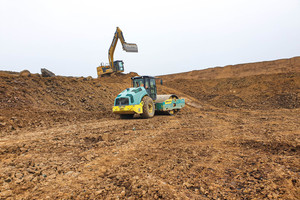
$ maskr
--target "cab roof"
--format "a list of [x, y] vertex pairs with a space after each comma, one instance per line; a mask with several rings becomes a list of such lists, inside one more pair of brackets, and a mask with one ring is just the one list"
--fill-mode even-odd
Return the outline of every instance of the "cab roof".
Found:
[[155, 77], [151, 76], [138, 76], [130, 78], [133, 80], [138, 79], [150, 78], [151, 79], [157, 79]]

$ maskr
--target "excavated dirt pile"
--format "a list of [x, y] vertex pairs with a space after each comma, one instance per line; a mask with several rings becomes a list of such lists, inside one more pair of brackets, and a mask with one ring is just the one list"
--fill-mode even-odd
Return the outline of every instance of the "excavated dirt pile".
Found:
[[219, 108], [241, 108], [253, 110], [258, 109], [276, 109], [285, 108], [287, 109], [300, 108], [300, 72], [296, 73], [285, 73], [278, 74], [260, 75], [238, 78], [228, 78], [204, 80], [188, 79], [184, 79], [184, 75], [181, 79], [170, 79], [164, 82], [166, 86], [174, 88], [197, 99], [203, 103], [209, 104]]
[[291, 73], [300, 71], [300, 57], [294, 57], [294, 58], [260, 62], [234, 65], [230, 65], [223, 67], [218, 67], [210, 68], [203, 70], [196, 70], [188, 72], [169, 75], [163, 76], [161, 77], [176, 79], [184, 77], [186, 79], [202, 79], [200, 80], [209, 79], [234, 78], [243, 77], [257, 75], [275, 74], [282, 73]]
[[[158, 115], [151, 119], [121, 119], [111, 114], [111, 106], [116, 95], [130, 85], [130, 77], [137, 74], [108, 77], [100, 79], [65, 77], [42, 77], [36, 74], [0, 72], [0, 199], [299, 199], [300, 193], [300, 102], [300, 70], [298, 70], [298, 57], [289, 60], [266, 62], [228, 67], [163, 76], [164, 85], [158, 85], [159, 94], [175, 93], [186, 99], [186, 106], [174, 116]], [[267, 74], [256, 66], [263, 66], [268, 68]]]
[[121, 80], [113, 82], [114, 78], [105, 82], [108, 78], [98, 79], [89, 78], [61, 77], [41, 77], [40, 75], [22, 76], [22, 74], [5, 72], [0, 72], [0, 107], [1, 111], [0, 120], [0, 130], [5, 131], [15, 130], [26, 127], [33, 127], [31, 128], [46, 126], [48, 127], [54, 124], [76, 121], [98, 119], [112, 116], [111, 109], [115, 96], [124, 89], [124, 84], [129, 87], [130, 83], [130, 76], [136, 75], [135, 73], [123, 75]]

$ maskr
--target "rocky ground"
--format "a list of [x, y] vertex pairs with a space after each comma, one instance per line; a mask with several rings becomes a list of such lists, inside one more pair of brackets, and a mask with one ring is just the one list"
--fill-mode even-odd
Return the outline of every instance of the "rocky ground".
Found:
[[122, 120], [110, 113], [114, 97], [125, 88], [130, 86], [130, 77], [135, 74], [100, 79], [65, 77], [44, 78], [38, 75], [25, 76], [4, 72], [0, 73], [0, 131], [0, 199], [297, 199], [300, 195], [300, 120], [300, 73], [290, 71], [285, 73], [203, 80], [197, 78], [174, 75], [167, 76], [163, 85], [158, 85], [160, 93], [175, 93], [186, 99], [187, 105], [176, 116], [158, 115], [151, 119], [128, 119]]

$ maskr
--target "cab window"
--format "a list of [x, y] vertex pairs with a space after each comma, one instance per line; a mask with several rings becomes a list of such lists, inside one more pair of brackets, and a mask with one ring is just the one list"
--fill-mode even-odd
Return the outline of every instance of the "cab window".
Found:
[[155, 87], [155, 79], [150, 79], [150, 86], [151, 88]]
[[138, 88], [136, 87], [140, 87], [140, 85], [139, 80], [134, 80], [133, 83], [133, 87]]
[[133, 87], [144, 87], [144, 84], [142, 79], [135, 79], [133, 82]]
[[149, 79], [146, 79], [145, 82], [145, 89], [148, 89], [149, 87]]
[[124, 70], [123, 63], [121, 61], [119, 64], [119, 70], [122, 71]]

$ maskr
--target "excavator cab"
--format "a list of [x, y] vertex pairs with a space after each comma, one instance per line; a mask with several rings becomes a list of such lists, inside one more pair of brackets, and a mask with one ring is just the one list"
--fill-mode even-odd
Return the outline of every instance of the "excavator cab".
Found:
[[152, 100], [156, 100], [157, 96], [156, 79], [155, 77], [149, 76], [141, 76], [137, 77], [132, 77], [132, 83], [134, 88], [143, 87], [144, 87], [148, 94], [152, 99]]
[[116, 60], [118, 61], [114, 61], [114, 67], [113, 71], [119, 73], [120, 72], [124, 72], [124, 62], [121, 60]]

